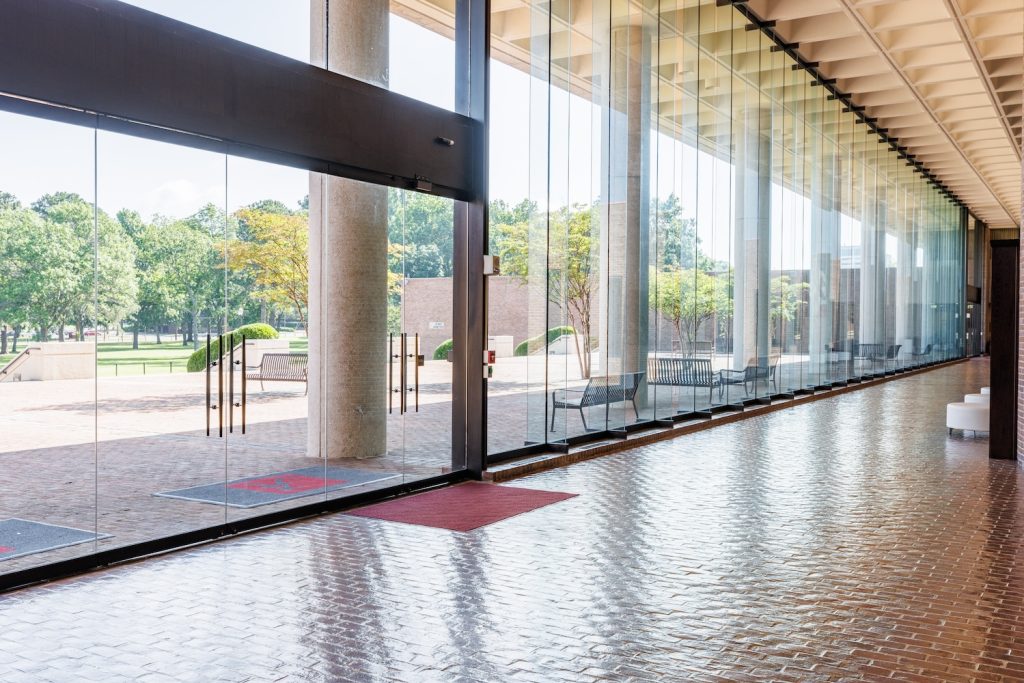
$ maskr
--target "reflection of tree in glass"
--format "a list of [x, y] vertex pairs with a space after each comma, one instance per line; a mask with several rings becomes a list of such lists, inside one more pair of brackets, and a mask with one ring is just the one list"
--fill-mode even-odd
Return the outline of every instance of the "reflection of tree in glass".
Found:
[[678, 338], [685, 344], [681, 350], [686, 354], [692, 353], [697, 336], [703, 324], [717, 317], [728, 317], [732, 310], [732, 299], [728, 283], [728, 273], [716, 274], [692, 268], [672, 268], [652, 273], [651, 280], [653, 286], [649, 294], [650, 306], [674, 326]]
[[783, 341], [782, 334], [784, 326], [797, 317], [799, 313], [800, 306], [804, 301], [805, 292], [809, 290], [809, 284], [804, 282], [793, 283], [788, 275], [782, 275], [772, 279], [770, 286], [771, 294], [770, 310], [772, 343], [781, 346]]

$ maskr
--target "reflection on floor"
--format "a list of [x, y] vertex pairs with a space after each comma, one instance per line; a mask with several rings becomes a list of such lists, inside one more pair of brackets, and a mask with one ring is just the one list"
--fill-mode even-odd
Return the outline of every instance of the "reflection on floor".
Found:
[[0, 681], [93, 680], [541, 681], [678, 680], [824, 681], [828, 680], [1023, 681], [1024, 474], [1016, 463], [987, 459], [987, 439], [946, 435], [943, 406], [989, 383], [987, 362], [971, 361], [520, 480], [514, 485], [580, 495], [467, 534], [336, 514], [4, 596], [0, 609]]

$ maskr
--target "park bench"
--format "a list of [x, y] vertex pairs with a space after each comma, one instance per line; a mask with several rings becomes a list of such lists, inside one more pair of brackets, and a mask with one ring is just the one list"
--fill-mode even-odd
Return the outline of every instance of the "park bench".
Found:
[[[644, 378], [644, 372], [632, 372], [619, 375], [615, 384], [610, 383], [613, 377], [591, 378], [584, 389], [569, 389], [552, 391], [552, 417], [550, 430], [555, 431], [556, 409], [571, 409], [579, 411], [585, 430], [589, 431], [585, 418], [584, 408], [628, 401], [632, 403], [636, 417], [640, 419], [635, 399], [637, 391]], [[569, 394], [578, 395], [578, 399], [573, 400], [569, 399]]]
[[300, 382], [306, 383], [306, 390], [308, 394], [308, 379], [307, 374], [308, 354], [264, 353], [259, 366], [246, 370], [246, 376], [247, 380], [259, 380], [262, 391], [265, 381]]
[[709, 388], [709, 402], [711, 402], [713, 389], [718, 388], [720, 398], [722, 393], [722, 381], [720, 372], [713, 371], [711, 359], [697, 358], [656, 358], [648, 360], [648, 374], [650, 383], [654, 385], [683, 386], [699, 388]]
[[752, 358], [748, 359], [747, 364], [742, 370], [721, 370], [722, 383], [732, 385], [742, 385], [749, 398], [751, 386], [756, 387], [757, 382], [764, 380], [766, 387], [772, 387], [778, 394], [778, 388], [776, 372], [782, 355], [774, 354], [767, 358], [756, 359]]

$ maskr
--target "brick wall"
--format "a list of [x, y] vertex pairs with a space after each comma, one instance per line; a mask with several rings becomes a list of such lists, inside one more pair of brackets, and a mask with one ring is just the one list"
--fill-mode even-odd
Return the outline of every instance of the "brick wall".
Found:
[[[438, 344], [453, 337], [452, 320], [453, 299], [452, 282], [451, 278], [414, 278], [408, 280], [405, 286], [405, 320], [404, 331], [408, 333], [420, 333], [421, 351], [430, 358]], [[528, 323], [527, 287], [517, 278], [506, 276], [489, 277], [489, 335], [511, 335], [516, 345], [527, 337]]]

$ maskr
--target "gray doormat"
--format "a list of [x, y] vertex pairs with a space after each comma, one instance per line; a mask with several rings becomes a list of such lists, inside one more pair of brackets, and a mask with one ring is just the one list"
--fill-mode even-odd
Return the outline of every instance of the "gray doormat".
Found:
[[101, 534], [74, 528], [54, 525], [14, 518], [0, 520], [0, 561], [111, 537], [109, 534]]
[[321, 467], [308, 467], [233, 480], [229, 482], [195, 486], [188, 488], [156, 493], [152, 495], [209, 503], [240, 508], [251, 508], [283, 501], [361, 485], [396, 478], [401, 475], [394, 472], [360, 470], [330, 466], [325, 470]]

